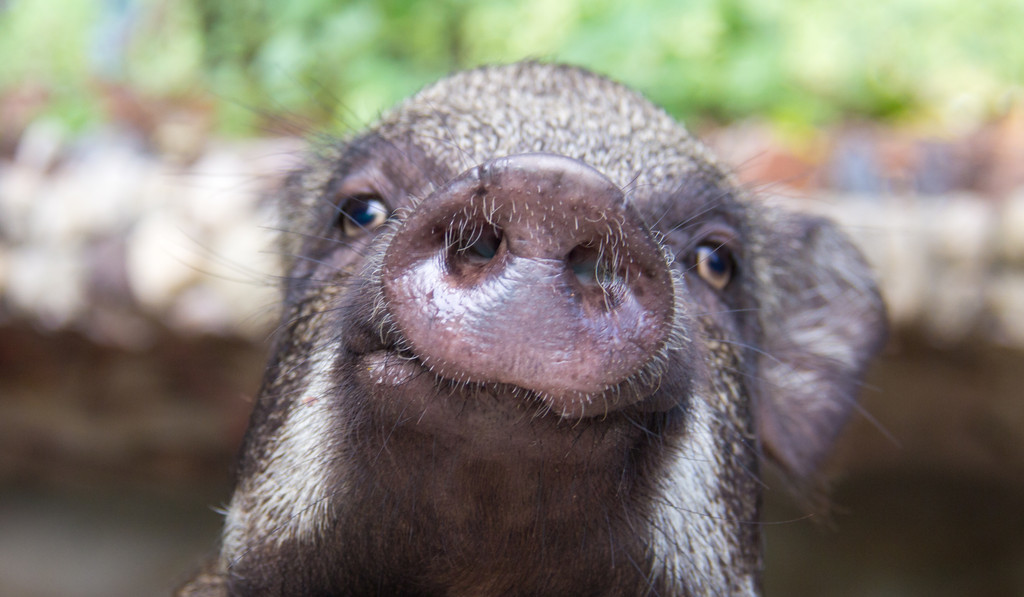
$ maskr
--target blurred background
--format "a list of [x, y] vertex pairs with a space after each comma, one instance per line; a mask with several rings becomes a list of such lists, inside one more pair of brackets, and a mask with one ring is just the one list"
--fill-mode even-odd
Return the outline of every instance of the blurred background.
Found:
[[883, 2], [808, 0], [584, 0], [343, 2], [328, 0], [0, 0], [0, 594], [7, 596], [167, 595], [215, 545], [235, 454], [259, 380], [276, 309], [273, 221], [267, 195], [301, 156], [305, 142], [346, 135], [425, 84], [456, 69], [529, 57], [584, 65], [641, 90], [707, 140], [745, 183], [766, 197], [834, 217], [854, 236], [879, 272], [893, 322], [892, 340], [865, 387], [863, 405], [827, 468], [835, 487], [832, 516], [807, 516], [785, 490], [770, 482], [766, 520], [767, 595], [915, 596], [1024, 595], [1024, 40], [1024, 4], [1017, 0], [891, 0]]

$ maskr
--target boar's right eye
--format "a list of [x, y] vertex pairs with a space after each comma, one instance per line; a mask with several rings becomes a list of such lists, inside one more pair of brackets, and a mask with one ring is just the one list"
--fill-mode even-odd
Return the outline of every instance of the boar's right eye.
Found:
[[379, 196], [371, 194], [349, 196], [340, 205], [337, 218], [337, 224], [342, 230], [346, 238], [355, 238], [371, 232], [380, 226], [389, 218], [390, 212], [387, 205]]

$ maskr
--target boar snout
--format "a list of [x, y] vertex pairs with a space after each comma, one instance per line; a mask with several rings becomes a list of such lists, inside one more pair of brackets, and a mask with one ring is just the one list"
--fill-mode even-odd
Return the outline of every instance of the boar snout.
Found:
[[[576, 416], [608, 410], [610, 399], [603, 394], [641, 373], [666, 346], [672, 325], [674, 292], [669, 266], [657, 242], [628, 204], [622, 191], [602, 174], [580, 161], [556, 155], [528, 154], [494, 159], [466, 172], [421, 202], [400, 225], [384, 259], [382, 280], [387, 306], [412, 353], [433, 372], [456, 381], [511, 384], [535, 393], [558, 414]], [[620, 403], [636, 402], [651, 390], [638, 391], [636, 382], [628, 393], [616, 393]]]

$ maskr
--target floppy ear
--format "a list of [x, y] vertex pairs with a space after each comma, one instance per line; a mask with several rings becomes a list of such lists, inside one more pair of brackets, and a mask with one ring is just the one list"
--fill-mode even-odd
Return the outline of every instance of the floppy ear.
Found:
[[760, 437], [767, 454], [796, 479], [805, 479], [812, 474], [829, 451], [855, 405], [867, 363], [881, 349], [887, 334], [886, 314], [873, 277], [861, 254], [835, 226], [820, 218], [794, 214], [768, 208], [760, 214], [765, 220], [759, 245], [753, 253], [760, 258], [753, 264], [760, 304], [760, 346], [755, 409]]

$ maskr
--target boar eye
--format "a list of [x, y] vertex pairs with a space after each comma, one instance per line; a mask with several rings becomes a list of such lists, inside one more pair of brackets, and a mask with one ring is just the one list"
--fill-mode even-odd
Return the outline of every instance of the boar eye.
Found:
[[734, 277], [735, 269], [735, 264], [732, 253], [726, 245], [712, 242], [705, 242], [698, 245], [694, 251], [694, 267], [698, 275], [713, 288], [717, 290], [723, 290]]
[[391, 214], [384, 201], [377, 195], [367, 194], [365, 195], [355, 195], [347, 198], [340, 205], [337, 221], [337, 225], [341, 228], [346, 238], [355, 238], [371, 232], [383, 224]]

